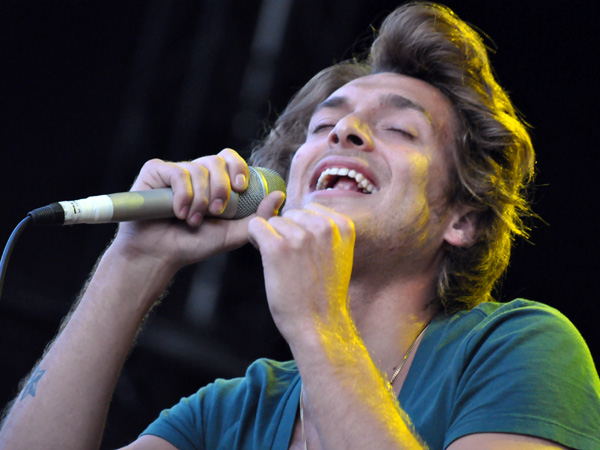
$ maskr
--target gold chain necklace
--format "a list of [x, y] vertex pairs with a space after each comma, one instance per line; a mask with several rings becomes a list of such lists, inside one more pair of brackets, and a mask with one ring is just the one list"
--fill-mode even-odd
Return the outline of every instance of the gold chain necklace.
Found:
[[[405, 354], [402, 359], [389, 381], [391, 386], [401, 371], [411, 353], [419, 338], [423, 335], [429, 324], [427, 324], [417, 336], [413, 341]], [[304, 445], [304, 450], [308, 450], [307, 447], [307, 443], [305, 431], [304, 417], [303, 402], [303, 384], [301, 384], [301, 390], [299, 403], [300, 417], [301, 421], [302, 437]]]

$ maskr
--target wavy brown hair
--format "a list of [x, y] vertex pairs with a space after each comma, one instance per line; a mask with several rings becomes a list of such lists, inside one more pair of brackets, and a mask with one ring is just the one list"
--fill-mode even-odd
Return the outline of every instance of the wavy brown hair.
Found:
[[514, 236], [527, 236], [527, 228], [522, 219], [531, 214], [525, 188], [532, 179], [534, 171], [534, 152], [526, 126], [512, 105], [507, 94], [495, 80], [483, 40], [479, 34], [447, 8], [438, 4], [417, 2], [399, 7], [385, 19], [367, 57], [336, 65], [322, 71], [307, 83], [290, 102], [265, 139], [254, 150], [251, 163], [266, 165], [287, 176], [293, 154], [306, 138], [307, 127], [314, 108], [341, 86], [354, 79], [371, 73], [394, 72], [423, 80], [440, 90], [452, 103], [459, 124], [452, 150], [454, 164], [451, 175], [450, 205], [467, 205], [477, 213], [478, 238], [475, 244], [467, 248], [447, 246], [437, 285], [438, 298], [448, 312], [471, 308], [481, 302], [491, 299], [493, 289], [508, 265]]

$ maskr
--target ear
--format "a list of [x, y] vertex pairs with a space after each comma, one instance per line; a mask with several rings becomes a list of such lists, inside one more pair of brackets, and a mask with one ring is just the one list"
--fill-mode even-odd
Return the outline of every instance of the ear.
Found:
[[446, 230], [444, 234], [444, 240], [451, 245], [459, 247], [469, 247], [476, 242], [478, 235], [478, 213], [469, 207], [464, 206], [462, 207], [457, 207], [453, 210]]

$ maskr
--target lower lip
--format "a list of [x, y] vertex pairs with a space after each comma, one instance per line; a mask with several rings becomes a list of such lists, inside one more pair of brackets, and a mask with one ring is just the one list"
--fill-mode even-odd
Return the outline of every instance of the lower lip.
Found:
[[360, 192], [348, 190], [342, 190], [331, 189], [327, 190], [320, 190], [311, 192], [310, 195], [312, 197], [363, 197], [368, 196], [373, 194], [365, 194]]

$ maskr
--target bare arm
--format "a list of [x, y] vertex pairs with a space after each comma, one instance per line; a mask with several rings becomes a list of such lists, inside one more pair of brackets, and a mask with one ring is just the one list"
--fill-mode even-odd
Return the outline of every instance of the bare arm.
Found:
[[348, 290], [352, 267], [354, 243], [354, 230], [352, 222], [347, 218], [318, 204], [308, 204], [304, 210], [287, 211], [284, 215], [267, 221], [255, 220], [250, 223], [250, 234], [262, 254], [269, 305], [276, 324], [289, 344], [301, 374], [307, 410], [314, 419], [320, 445], [326, 449], [340, 448], [415, 449], [424, 448], [411, 430], [408, 419], [399, 406], [386, 381], [372, 360], [354, 325], [348, 306]]
[[[138, 261], [134, 264], [110, 248], [104, 256], [79, 305], [63, 330], [35, 370], [29, 383], [18, 397], [2, 429], [1, 442], [15, 448], [32, 449], [53, 447], [91, 449], [99, 446], [110, 399], [123, 363], [142, 320], [152, 303], [151, 299], [156, 299], [169, 282], [167, 271], [162, 272], [155, 266]], [[155, 275], [154, 283], [147, 283], [147, 272]]]
[[[333, 449], [421, 449], [426, 448], [411, 427], [410, 420], [398, 403], [386, 380], [376, 366], [355, 327], [349, 311], [347, 297], [353, 254], [354, 232], [351, 221], [318, 204], [309, 204], [304, 211], [287, 211], [282, 217], [271, 218], [268, 222], [257, 218], [250, 223], [251, 238], [259, 248], [262, 255], [269, 303], [275, 322], [289, 344], [301, 374], [307, 408], [314, 419], [317, 437], [316, 448]], [[448, 447], [453, 450], [488, 450], [507, 449], [538, 450], [565, 449], [558, 444], [534, 437], [513, 434], [483, 433], [471, 435], [458, 439]], [[315, 440], [307, 445], [314, 449]]]
[[[60, 448], [94, 449], [99, 447], [110, 400], [120, 372], [136, 334], [146, 315], [179, 268], [217, 253], [241, 246], [247, 241], [247, 219], [236, 221], [204, 220], [204, 213], [216, 214], [224, 207], [231, 189], [244, 190], [248, 175], [245, 163], [234, 151], [226, 150], [219, 155], [179, 164], [151, 161], [142, 170], [132, 189], [137, 190], [172, 186], [174, 193], [174, 212], [181, 221], [157, 221], [121, 224], [117, 236], [102, 258], [81, 300], [63, 329], [35, 369], [16, 400], [0, 431], [0, 448], [35, 449]], [[282, 201], [282, 195], [276, 194], [264, 200], [259, 209], [259, 214], [269, 217]]]

